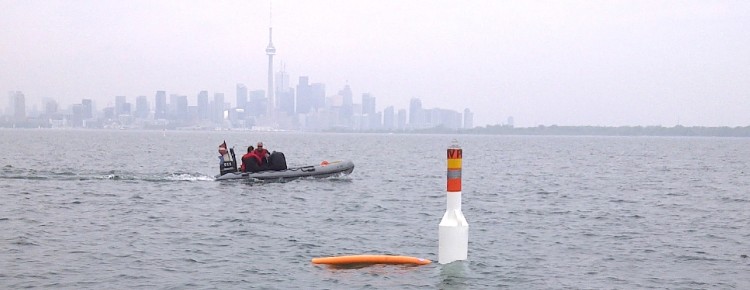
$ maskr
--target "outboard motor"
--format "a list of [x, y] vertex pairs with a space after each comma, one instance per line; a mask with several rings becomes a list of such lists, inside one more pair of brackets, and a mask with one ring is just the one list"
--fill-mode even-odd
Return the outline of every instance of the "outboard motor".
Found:
[[237, 165], [233, 148], [229, 148], [229, 154], [227, 154], [223, 155], [224, 160], [220, 165], [220, 175], [223, 175], [227, 173], [237, 172]]
[[271, 170], [286, 170], [287, 166], [284, 154], [280, 152], [275, 151], [270, 154], [269, 158], [269, 166]]

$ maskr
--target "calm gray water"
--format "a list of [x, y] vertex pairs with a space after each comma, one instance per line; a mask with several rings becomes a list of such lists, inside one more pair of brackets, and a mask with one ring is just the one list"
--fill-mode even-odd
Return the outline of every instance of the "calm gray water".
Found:
[[[257, 288], [278, 289], [484, 289], [507, 288], [639, 289], [643, 288], [702, 289], [750, 289], [750, 153], [750, 138], [570, 137], [202, 132], [0, 130], [0, 288], [105, 289]], [[399, 254], [437, 260], [438, 224], [445, 209], [446, 149], [455, 137], [463, 147], [463, 208], [470, 225], [469, 260], [446, 265], [406, 266], [378, 265], [359, 268], [332, 268], [310, 264], [313, 257], [355, 254]], [[317, 164], [323, 160], [352, 159], [356, 166], [351, 176], [317, 180], [298, 180], [281, 183], [211, 180], [218, 173], [216, 147], [224, 140], [241, 152], [243, 147], [262, 140], [270, 149], [284, 152], [290, 165]]]

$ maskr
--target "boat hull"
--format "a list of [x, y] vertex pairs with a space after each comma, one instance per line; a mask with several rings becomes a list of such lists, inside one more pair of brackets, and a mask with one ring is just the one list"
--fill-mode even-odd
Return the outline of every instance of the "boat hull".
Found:
[[347, 175], [353, 172], [354, 166], [353, 162], [349, 160], [342, 160], [344, 161], [323, 162], [322, 164], [288, 168], [284, 170], [269, 170], [258, 172], [233, 172], [224, 174], [216, 177], [216, 180], [256, 179], [261, 180], [283, 180], [307, 177], [318, 178], [323, 178], [335, 176]]

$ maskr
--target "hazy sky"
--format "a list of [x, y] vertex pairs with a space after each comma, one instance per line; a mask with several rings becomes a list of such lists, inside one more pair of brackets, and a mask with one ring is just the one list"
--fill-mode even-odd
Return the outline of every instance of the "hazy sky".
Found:
[[[749, 126], [750, 118], [750, 1], [408, 1], [398, 0], [356, 1], [272, 1], [276, 69], [283, 63], [294, 87], [299, 76], [309, 76], [311, 82], [325, 82], [328, 96], [335, 94], [348, 82], [358, 104], [364, 92], [376, 96], [378, 111], [389, 105], [406, 109], [412, 96], [421, 98], [424, 108], [469, 109], [475, 112], [475, 125], [504, 123], [512, 115], [517, 126], [558, 125], [624, 125]], [[140, 95], [147, 95], [152, 103], [156, 89], [186, 95], [193, 106], [198, 91], [223, 92], [234, 103], [236, 83], [245, 83], [249, 89], [266, 89], [269, 1], [202, 1], [116, 0], [69, 1], [0, 0], [0, 93], [0, 107], [8, 106], [7, 91], [23, 90], [28, 104], [40, 106], [43, 96], [58, 99], [64, 108], [85, 98], [96, 99], [98, 109], [113, 103], [115, 95], [125, 95], [131, 103]]]

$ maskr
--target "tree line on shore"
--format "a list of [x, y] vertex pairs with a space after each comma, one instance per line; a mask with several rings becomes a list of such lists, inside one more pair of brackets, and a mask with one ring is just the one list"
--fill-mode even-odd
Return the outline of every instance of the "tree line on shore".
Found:
[[415, 132], [422, 133], [446, 133], [453, 132], [465, 134], [511, 135], [537, 135], [604, 136], [693, 136], [716, 137], [750, 137], [750, 126], [740, 127], [709, 127], [693, 126], [689, 127], [678, 125], [673, 127], [651, 126], [621, 126], [617, 127], [595, 126], [560, 126], [556, 125], [546, 126], [542, 125], [535, 127], [514, 127], [503, 125], [487, 125], [489, 126], [462, 130], [450, 130], [438, 127], [429, 129], [415, 130]]
[[[327, 132], [352, 133], [356, 132], [367, 133], [413, 133], [436, 134], [475, 134], [498, 135], [545, 135], [578, 136], [685, 136], [708, 137], [750, 137], [750, 126], [739, 127], [731, 127], [725, 126], [721, 127], [685, 126], [678, 125], [673, 127], [653, 126], [620, 126], [616, 127], [598, 126], [560, 126], [556, 125], [546, 126], [542, 125], [534, 127], [515, 127], [504, 125], [490, 125], [483, 127], [477, 127], [470, 129], [453, 129], [440, 126], [431, 128], [398, 131], [386, 130], [355, 131], [350, 129], [334, 128], [322, 131]], [[0, 128], [50, 128], [49, 123], [27, 122], [18, 124], [11, 122], [0, 121]], [[176, 129], [163, 126], [156, 128], [141, 128], [146, 130], [153, 129], [163, 130], [168, 129]]]

